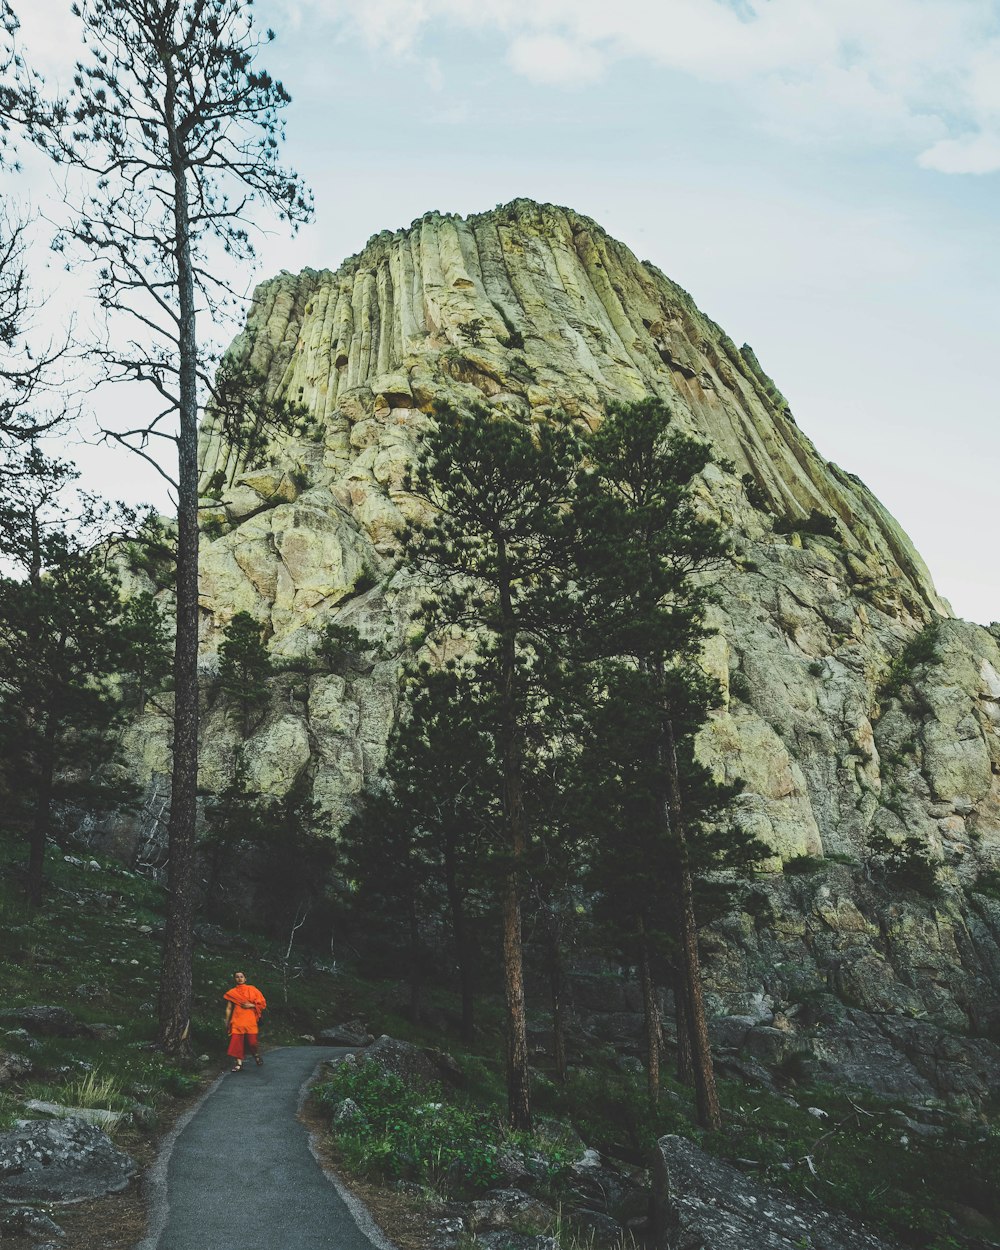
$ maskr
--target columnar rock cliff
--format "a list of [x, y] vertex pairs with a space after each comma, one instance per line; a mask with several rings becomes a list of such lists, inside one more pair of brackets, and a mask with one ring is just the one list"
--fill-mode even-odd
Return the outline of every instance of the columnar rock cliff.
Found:
[[[275, 680], [272, 708], [246, 748], [251, 782], [263, 792], [281, 793], [303, 773], [336, 827], [382, 762], [396, 700], [396, 659], [379, 660], [368, 671], [318, 675], [305, 665], [325, 621], [337, 620], [403, 650], [410, 628], [414, 592], [390, 569], [396, 530], [413, 505], [403, 489], [405, 469], [435, 401], [474, 399], [540, 422], [557, 409], [596, 423], [609, 400], [660, 395], [682, 427], [711, 441], [720, 460], [700, 482], [701, 503], [733, 533], [737, 559], [720, 576], [722, 591], [705, 660], [725, 692], [699, 747], [720, 774], [747, 782], [735, 815], [774, 849], [763, 901], [708, 940], [708, 972], [717, 1008], [802, 1037], [809, 994], [833, 993], [846, 1010], [866, 1009], [898, 1032], [915, 1020], [980, 1033], [1000, 1027], [1000, 907], [984, 884], [1000, 865], [1000, 652], [997, 635], [953, 618], [905, 534], [858, 478], [823, 459], [748, 346], [738, 348], [675, 284], [587, 219], [567, 209], [519, 201], [470, 219], [430, 214], [405, 231], [379, 234], [336, 271], [283, 274], [258, 288], [246, 329], [230, 350], [266, 376], [268, 390], [303, 403], [316, 418], [314, 431], [274, 447], [264, 468], [245, 469], [209, 422], [201, 442], [206, 524], [202, 564], [204, 667], [211, 674], [221, 631], [237, 611], [249, 611], [265, 625], [272, 653], [288, 670]], [[945, 891], [934, 901], [895, 897], [864, 867], [878, 837], [917, 836], [937, 863]], [[151, 798], [135, 837], [149, 841], [166, 789], [168, 726], [150, 713], [130, 733]], [[235, 720], [217, 700], [205, 714], [202, 785], [216, 791], [231, 778], [238, 738]], [[907, 669], [905, 649], [931, 621], [939, 622], [937, 661]], [[802, 856], [823, 857], [820, 872], [781, 873]], [[794, 527], [815, 512], [827, 518], [816, 533]]]

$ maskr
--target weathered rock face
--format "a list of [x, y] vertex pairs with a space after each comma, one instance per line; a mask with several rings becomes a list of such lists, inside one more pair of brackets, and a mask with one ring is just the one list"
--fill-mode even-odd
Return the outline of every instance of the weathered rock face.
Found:
[[[720, 1012], [787, 1008], [790, 986], [828, 987], [862, 1009], [928, 1018], [943, 1027], [988, 1031], [1000, 1020], [1000, 904], [975, 887], [1000, 860], [1000, 634], [952, 618], [904, 533], [858, 479], [822, 459], [749, 349], [738, 349], [677, 286], [587, 219], [567, 210], [520, 201], [476, 218], [426, 216], [406, 231], [380, 234], [338, 270], [280, 276], [258, 288], [247, 328], [231, 349], [265, 375], [270, 392], [301, 402], [317, 417], [314, 433], [277, 445], [264, 469], [244, 470], [209, 422], [202, 436], [203, 483], [218, 497], [207, 502], [201, 578], [204, 671], [213, 673], [221, 631], [238, 610], [262, 621], [273, 657], [289, 670], [273, 680], [273, 706], [244, 749], [252, 785], [278, 795], [304, 772], [335, 828], [381, 765], [396, 703], [397, 660], [379, 660], [363, 670], [316, 673], [306, 663], [327, 620], [350, 626], [400, 652], [410, 634], [415, 592], [392, 567], [396, 530], [415, 506], [403, 488], [405, 471], [435, 402], [474, 400], [539, 421], [558, 409], [597, 422], [608, 401], [660, 395], [683, 428], [711, 440], [723, 464], [708, 468], [698, 488], [703, 506], [732, 532], [738, 557], [724, 573], [706, 665], [722, 683], [723, 697], [699, 746], [719, 775], [747, 783], [734, 817], [772, 846], [773, 885], [758, 888], [764, 902], [708, 940], [708, 973]], [[778, 871], [799, 856], [834, 856], [865, 864], [874, 838], [917, 835], [937, 865], [946, 892], [931, 904], [827, 860], [828, 871], [805, 880]], [[164, 718], [150, 713], [133, 726], [129, 745], [151, 799], [137, 827], [116, 829], [120, 844], [150, 839], [162, 825], [170, 742]], [[240, 735], [233, 711], [207, 695], [201, 784], [218, 791], [231, 779]], [[939, 661], [916, 669], [891, 698], [884, 691], [890, 664], [931, 620], [940, 620]], [[813, 509], [836, 521], [836, 535], [778, 532], [776, 518], [805, 518]]]
[[758, 1183], [734, 1167], [708, 1155], [683, 1137], [667, 1136], [659, 1140], [653, 1162], [656, 1245], [663, 1250], [701, 1250], [709, 1245], [714, 1250], [791, 1250], [804, 1245], [824, 1246], [825, 1250], [889, 1250], [888, 1244], [852, 1219], [822, 1208], [818, 1203], [791, 1198]]

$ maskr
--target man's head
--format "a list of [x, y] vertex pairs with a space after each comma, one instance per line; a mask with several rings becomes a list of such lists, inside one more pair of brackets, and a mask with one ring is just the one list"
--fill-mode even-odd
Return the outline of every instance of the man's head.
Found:
[[237, 985], [245, 984], [247, 980], [245, 973], [241, 971], [234, 972], [234, 979]]

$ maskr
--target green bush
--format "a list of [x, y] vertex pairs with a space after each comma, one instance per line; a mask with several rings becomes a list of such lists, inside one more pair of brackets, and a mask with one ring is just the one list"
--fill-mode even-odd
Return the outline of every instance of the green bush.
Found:
[[839, 539], [840, 533], [836, 520], [831, 516], [816, 509], [812, 509], [807, 517], [803, 518], [787, 515], [777, 518], [774, 523], [774, 532], [781, 534], [799, 533], [823, 536]]
[[905, 685], [912, 684], [916, 670], [922, 666], [935, 664], [941, 661], [937, 646], [940, 636], [940, 627], [938, 621], [932, 621], [922, 631], [902, 648], [892, 661], [886, 678], [878, 692], [883, 702], [895, 697], [899, 697]]
[[931, 898], [939, 892], [940, 887], [937, 875], [937, 868], [924, 843], [917, 835], [908, 834], [899, 842], [895, 842], [883, 833], [874, 836], [869, 843], [869, 849], [872, 855], [870, 866], [882, 876], [888, 886], [909, 889]]
[[802, 854], [791, 857], [783, 863], [783, 873], [797, 875], [808, 875], [820, 871], [823, 866], [823, 861], [821, 857], [808, 854]]
[[763, 512], [770, 512], [770, 501], [758, 484], [752, 473], [748, 472], [740, 476], [745, 496], [753, 508]]
[[973, 891], [1000, 902], [1000, 869], [989, 869], [980, 873], [972, 887]]
[[521, 1134], [508, 1134], [495, 1114], [446, 1102], [440, 1090], [425, 1095], [371, 1062], [341, 1064], [330, 1079], [315, 1087], [315, 1096], [320, 1106], [332, 1109], [349, 1097], [360, 1107], [361, 1117], [336, 1127], [337, 1141], [348, 1168], [361, 1175], [380, 1180], [409, 1179], [450, 1195], [474, 1195], [497, 1185], [505, 1178], [504, 1156], [513, 1152], [543, 1182], [557, 1188], [571, 1161], [567, 1149]]

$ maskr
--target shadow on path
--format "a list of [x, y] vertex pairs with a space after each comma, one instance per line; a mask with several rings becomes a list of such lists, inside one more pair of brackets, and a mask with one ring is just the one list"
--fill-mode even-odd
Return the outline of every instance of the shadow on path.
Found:
[[322, 1060], [348, 1052], [326, 1047], [300, 1047], [268, 1051], [263, 1068], [248, 1062], [242, 1073], [223, 1075], [165, 1142], [150, 1177], [153, 1193], [150, 1233], [135, 1250], [373, 1250], [392, 1250], [362, 1205], [329, 1180], [310, 1150], [308, 1130], [296, 1118], [304, 1087]]

